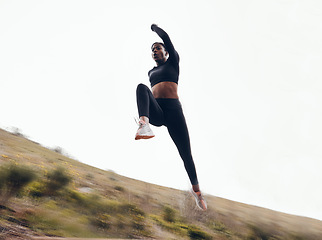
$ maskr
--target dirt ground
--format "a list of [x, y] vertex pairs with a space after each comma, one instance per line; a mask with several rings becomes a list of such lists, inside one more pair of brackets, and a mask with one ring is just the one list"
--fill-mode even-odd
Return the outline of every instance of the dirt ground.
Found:
[[126, 240], [124, 239], [115, 239], [99, 238], [65, 238], [49, 237], [35, 237], [31, 239], [34, 240]]

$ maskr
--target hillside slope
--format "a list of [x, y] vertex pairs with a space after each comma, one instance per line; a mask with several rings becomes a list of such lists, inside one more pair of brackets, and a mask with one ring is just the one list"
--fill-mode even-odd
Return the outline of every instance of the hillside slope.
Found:
[[[34, 170], [37, 174], [37, 180], [25, 187], [24, 190], [0, 209], [0, 239], [30, 239], [34, 236], [91, 237], [109, 237], [147, 239], [292, 239], [322, 239], [322, 222], [314, 219], [295, 216], [232, 201], [213, 196], [206, 196], [209, 208], [206, 212], [202, 212], [197, 209], [193, 200], [188, 192], [159, 186], [121, 176], [111, 171], [106, 171], [90, 166], [69, 158], [29, 140], [0, 129], [0, 165], [4, 166], [9, 163], [26, 166]], [[67, 187], [54, 194], [36, 195], [32, 193], [48, 180], [48, 172], [58, 168], [66, 170], [72, 181]]]

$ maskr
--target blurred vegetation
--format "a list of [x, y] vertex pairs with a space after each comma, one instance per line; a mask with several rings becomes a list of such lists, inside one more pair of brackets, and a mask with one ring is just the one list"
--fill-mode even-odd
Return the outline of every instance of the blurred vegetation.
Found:
[[185, 223], [181, 222], [171, 222], [165, 221], [163, 217], [156, 215], [150, 215], [151, 219], [159, 226], [163, 229], [167, 231], [175, 234], [179, 236], [185, 236], [187, 235], [187, 231], [189, 227]]
[[176, 213], [174, 209], [169, 206], [165, 206], [163, 210], [163, 219], [168, 222], [172, 223], [176, 221]]
[[[21, 141], [25, 141], [23, 147], [14, 145], [14, 138], [10, 139], [11, 135], [5, 135], [5, 140], [9, 139], [12, 150], [0, 154], [0, 239], [9, 239], [6, 234], [13, 232], [14, 228], [27, 230], [36, 235], [42, 235], [63, 237], [145, 239], [191, 239], [248, 240], [313, 240], [318, 239], [319, 233], [305, 234], [285, 229], [275, 222], [265, 221], [256, 221], [259, 214], [256, 207], [256, 213], [246, 219], [244, 215], [238, 215], [230, 209], [228, 201], [223, 203], [220, 208], [216, 204], [218, 200], [208, 202], [209, 209], [205, 212], [199, 211], [196, 207], [195, 202], [188, 192], [164, 188], [123, 177], [111, 171], [105, 171], [85, 165], [60, 154], [62, 151], [49, 151], [38, 145], [28, 141], [19, 134], [13, 136]], [[0, 138], [1, 143], [4, 147], [4, 140]], [[241, 209], [250, 209], [242, 205]], [[22, 231], [21, 236], [26, 234]]]
[[15, 196], [28, 184], [36, 178], [36, 175], [34, 171], [28, 167], [23, 165], [13, 164], [15, 163], [10, 163], [4, 165], [0, 167], [0, 203], [1, 205], [5, 205], [11, 197]]
[[[43, 175], [37, 177], [34, 170], [24, 165], [11, 164], [0, 167], [0, 180], [1, 196], [17, 197], [19, 192], [36, 205], [32, 209], [28, 209], [14, 221], [27, 225], [38, 234], [66, 237], [89, 237], [98, 238], [102, 237], [135, 238], [154, 238], [154, 226], [159, 226], [162, 230], [172, 235], [174, 239], [196, 239], [204, 240], [217, 239], [264, 240], [279, 240], [284, 239], [295, 240], [308, 239], [296, 235], [278, 236], [276, 230], [248, 224], [244, 234], [240, 234], [226, 226], [225, 220], [218, 218], [210, 208], [207, 218], [194, 220], [190, 216], [198, 216], [192, 212], [182, 215], [178, 210], [167, 204], [158, 207], [159, 211], [152, 213], [148, 213], [141, 208], [139, 203], [128, 202], [126, 198], [115, 199], [95, 193], [82, 193], [71, 184], [74, 180], [66, 169], [60, 167], [43, 171]], [[129, 194], [122, 186], [117, 184], [111, 188], [115, 190], [113, 195], [118, 194]], [[84, 178], [88, 180], [88, 173]]]
[[58, 195], [60, 191], [66, 187], [72, 181], [72, 177], [69, 175], [65, 169], [61, 167], [57, 167], [57, 168], [50, 170], [45, 176], [38, 181], [37, 182], [33, 182], [29, 187], [29, 192], [30, 196], [37, 198], [45, 196], [53, 196]]
[[208, 240], [212, 239], [212, 236], [207, 233], [208, 232], [203, 231], [197, 227], [193, 226], [190, 226], [188, 229], [188, 234], [191, 240], [192, 239]]
[[47, 177], [47, 181], [45, 181], [45, 187], [47, 196], [48, 195], [56, 195], [59, 191], [60, 190], [67, 186], [71, 181], [72, 180], [71, 176], [69, 176], [65, 169], [61, 167], [59, 167], [49, 172], [46, 177]]
[[[69, 171], [60, 166], [48, 170], [44, 169], [37, 174], [35, 169], [25, 165], [13, 163], [0, 166], [0, 184], [2, 205], [13, 197], [28, 198], [36, 207], [26, 210], [19, 218], [7, 217], [0, 218], [27, 226], [39, 234], [66, 237], [98, 237], [147, 238], [154, 238], [153, 226], [157, 226], [177, 239], [198, 239], [202, 240], [219, 239], [262, 240], [294, 240], [311, 239], [292, 234], [282, 236], [274, 229], [265, 226], [246, 224], [243, 235], [231, 227], [231, 220], [217, 216], [213, 210], [209, 209], [207, 218], [200, 218], [201, 214], [192, 210], [183, 214], [168, 204], [158, 206], [159, 211], [148, 213], [141, 208], [139, 203], [129, 202], [125, 196], [130, 193], [123, 186], [119, 185], [117, 178], [112, 178], [116, 185], [112, 186], [114, 193], [107, 196], [95, 193], [82, 193], [71, 183], [75, 180]], [[86, 181], [94, 179], [94, 175], [86, 173], [84, 177]], [[189, 205], [186, 198], [183, 202], [185, 209]], [[114, 197], [119, 193], [119, 199]]]

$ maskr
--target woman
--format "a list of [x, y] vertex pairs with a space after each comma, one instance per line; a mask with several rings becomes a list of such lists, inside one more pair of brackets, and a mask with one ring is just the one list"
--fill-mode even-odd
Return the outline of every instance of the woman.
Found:
[[157, 33], [159, 37], [163, 40], [163, 43], [157, 42], [152, 45], [152, 57], [156, 63], [156, 67], [150, 70], [148, 74], [152, 89], [152, 93], [145, 84], [139, 84], [137, 88], [137, 101], [139, 116], [139, 128], [134, 139], [148, 139], [154, 137], [150, 124], [157, 126], [166, 126], [170, 135], [176, 146], [182, 159], [192, 185], [192, 192], [196, 200], [197, 206], [203, 210], [207, 209], [206, 203], [200, 191], [195, 167], [191, 152], [189, 135], [182, 109], [177, 92], [179, 72], [179, 56], [174, 47], [167, 33], [163, 29], [152, 23], [151, 30]]

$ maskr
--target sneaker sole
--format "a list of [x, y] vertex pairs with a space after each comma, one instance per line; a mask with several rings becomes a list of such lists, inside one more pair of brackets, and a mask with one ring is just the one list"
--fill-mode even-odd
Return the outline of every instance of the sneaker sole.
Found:
[[145, 136], [137, 135], [135, 138], [135, 140], [145, 139], [149, 139], [154, 137], [154, 135], [152, 136]]

